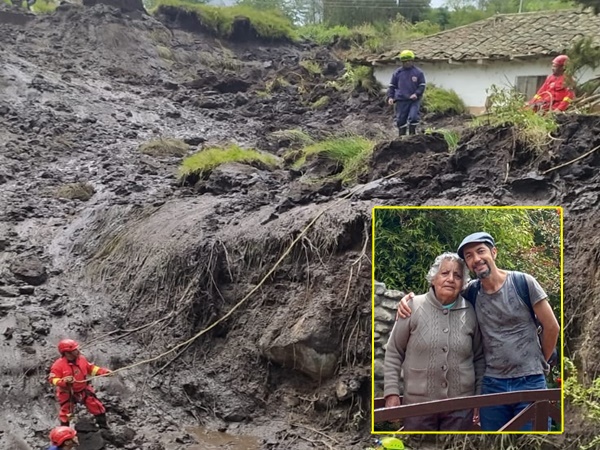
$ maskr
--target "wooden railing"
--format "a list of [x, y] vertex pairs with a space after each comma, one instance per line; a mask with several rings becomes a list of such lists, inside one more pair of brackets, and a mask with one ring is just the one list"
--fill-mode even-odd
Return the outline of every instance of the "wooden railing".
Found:
[[[533, 431], [548, 431], [548, 417], [552, 418], [556, 423], [561, 424], [561, 412], [556, 403], [561, 400], [561, 389], [544, 389], [540, 390], [517, 391], [497, 394], [492, 394], [446, 399], [401, 406], [385, 408], [385, 400], [381, 398], [374, 399], [374, 423], [388, 421], [393, 422], [403, 418], [469, 409], [526, 402], [533, 402], [497, 431], [517, 431], [528, 422], [533, 420]], [[479, 428], [475, 425], [473, 431]]]

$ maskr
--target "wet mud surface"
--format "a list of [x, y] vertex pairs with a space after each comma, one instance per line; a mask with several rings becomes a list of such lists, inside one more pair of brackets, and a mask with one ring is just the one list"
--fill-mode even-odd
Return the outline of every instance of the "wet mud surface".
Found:
[[[541, 174], [600, 145], [600, 117], [563, 115], [558, 135], [546, 153], [537, 156], [516, 145], [509, 128], [466, 130], [457, 151], [450, 154], [442, 135], [419, 135], [397, 141], [384, 100], [325, 89], [325, 82], [340, 77], [344, 64], [328, 51], [309, 45], [230, 44], [181, 28], [166, 16], [162, 22], [139, 12], [127, 14], [103, 4], [89, 8], [65, 4], [53, 15], [17, 21], [0, 17], [0, 365], [3, 394], [0, 398], [0, 448], [42, 448], [49, 430], [57, 424], [55, 400], [45, 379], [59, 339], [68, 336], [79, 340], [88, 359], [117, 370], [171, 350], [223, 316], [256, 286], [256, 291], [225, 320], [194, 341], [156, 361], [119, 372], [115, 377], [93, 380], [99, 396], [107, 408], [111, 431], [97, 431], [84, 410], [77, 412], [83, 449], [260, 449], [363, 448], [369, 443], [371, 336], [370, 213], [374, 205], [562, 205], [565, 209], [565, 334], [569, 354], [592, 374], [598, 370], [597, 319], [586, 315], [598, 300], [600, 151], [564, 168]], [[300, 127], [316, 138], [346, 129], [363, 132], [379, 140], [368, 174], [354, 195], [337, 183], [304, 183], [292, 171], [259, 169], [237, 164], [222, 166], [197, 187], [183, 186], [175, 179], [181, 157], [155, 157], [138, 152], [139, 144], [161, 136], [183, 139], [191, 150], [232, 141], [282, 155], [292, 144], [272, 132]], [[273, 272], [268, 274], [295, 237], [321, 212], [322, 216]], [[587, 432], [584, 425], [555, 440], [563, 448], [572, 448]], [[92, 196], [65, 196], [62, 187], [76, 183], [90, 184]], [[301, 70], [301, 59], [316, 60], [325, 71], [319, 78]], [[297, 82], [273, 88], [268, 97], [261, 93], [278, 76], [293, 81]], [[307, 106], [325, 94], [331, 97], [328, 107], [316, 110]]]

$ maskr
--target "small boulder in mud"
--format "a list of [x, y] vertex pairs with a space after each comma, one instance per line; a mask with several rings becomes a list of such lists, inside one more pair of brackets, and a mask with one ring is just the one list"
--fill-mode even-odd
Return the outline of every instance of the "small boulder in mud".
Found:
[[331, 335], [328, 325], [321, 321], [320, 317], [307, 313], [302, 316], [291, 328], [287, 328], [282, 322], [275, 320], [260, 340], [259, 345], [264, 356], [285, 367], [297, 370], [316, 380], [324, 380], [331, 377], [334, 373], [338, 362], [338, 357], [332, 345], [335, 340]]
[[33, 286], [38, 286], [44, 283], [47, 279], [48, 275], [45, 266], [39, 258], [35, 256], [22, 255], [15, 259], [10, 266], [10, 270], [15, 277]]

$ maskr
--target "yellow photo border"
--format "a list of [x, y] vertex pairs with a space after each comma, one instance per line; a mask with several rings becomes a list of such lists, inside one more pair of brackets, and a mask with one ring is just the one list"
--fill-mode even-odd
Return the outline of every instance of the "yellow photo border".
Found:
[[543, 209], [556, 210], [560, 212], [560, 325], [560, 345], [564, 346], [564, 209], [560, 206], [487, 206], [483, 205], [479, 206], [374, 206], [371, 213], [372, 261], [371, 314], [372, 318], [371, 345], [372, 358], [371, 363], [371, 435], [382, 435], [386, 436], [403, 435], [420, 435], [424, 434], [445, 435], [449, 434], [468, 435], [502, 435], [506, 434], [527, 435], [562, 435], [565, 431], [564, 377], [564, 354], [560, 361], [561, 387], [561, 431], [510, 431], [501, 432], [483, 431], [463, 431], [417, 432], [405, 431], [374, 431], [374, 422], [375, 379], [374, 375], [375, 355], [374, 351], [375, 345], [374, 339], [375, 317], [374, 312], [375, 302], [375, 212], [379, 209], [426, 209], [430, 210], [441, 209], [498, 209], [505, 210], [512, 209], [516, 210], [525, 209]]

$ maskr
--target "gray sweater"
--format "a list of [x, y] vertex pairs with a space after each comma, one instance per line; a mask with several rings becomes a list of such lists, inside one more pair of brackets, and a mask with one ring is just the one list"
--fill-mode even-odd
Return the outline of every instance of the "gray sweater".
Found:
[[403, 404], [409, 404], [455, 397], [475, 395], [481, 393], [481, 381], [485, 368], [482, 340], [474, 309], [463, 297], [459, 296], [452, 308], [446, 310], [435, 296], [432, 288], [427, 294], [415, 296], [409, 303], [412, 313], [408, 319], [397, 319], [386, 347], [384, 367], [384, 396], [400, 395], [399, 385], [401, 369], [404, 373], [404, 394]]

